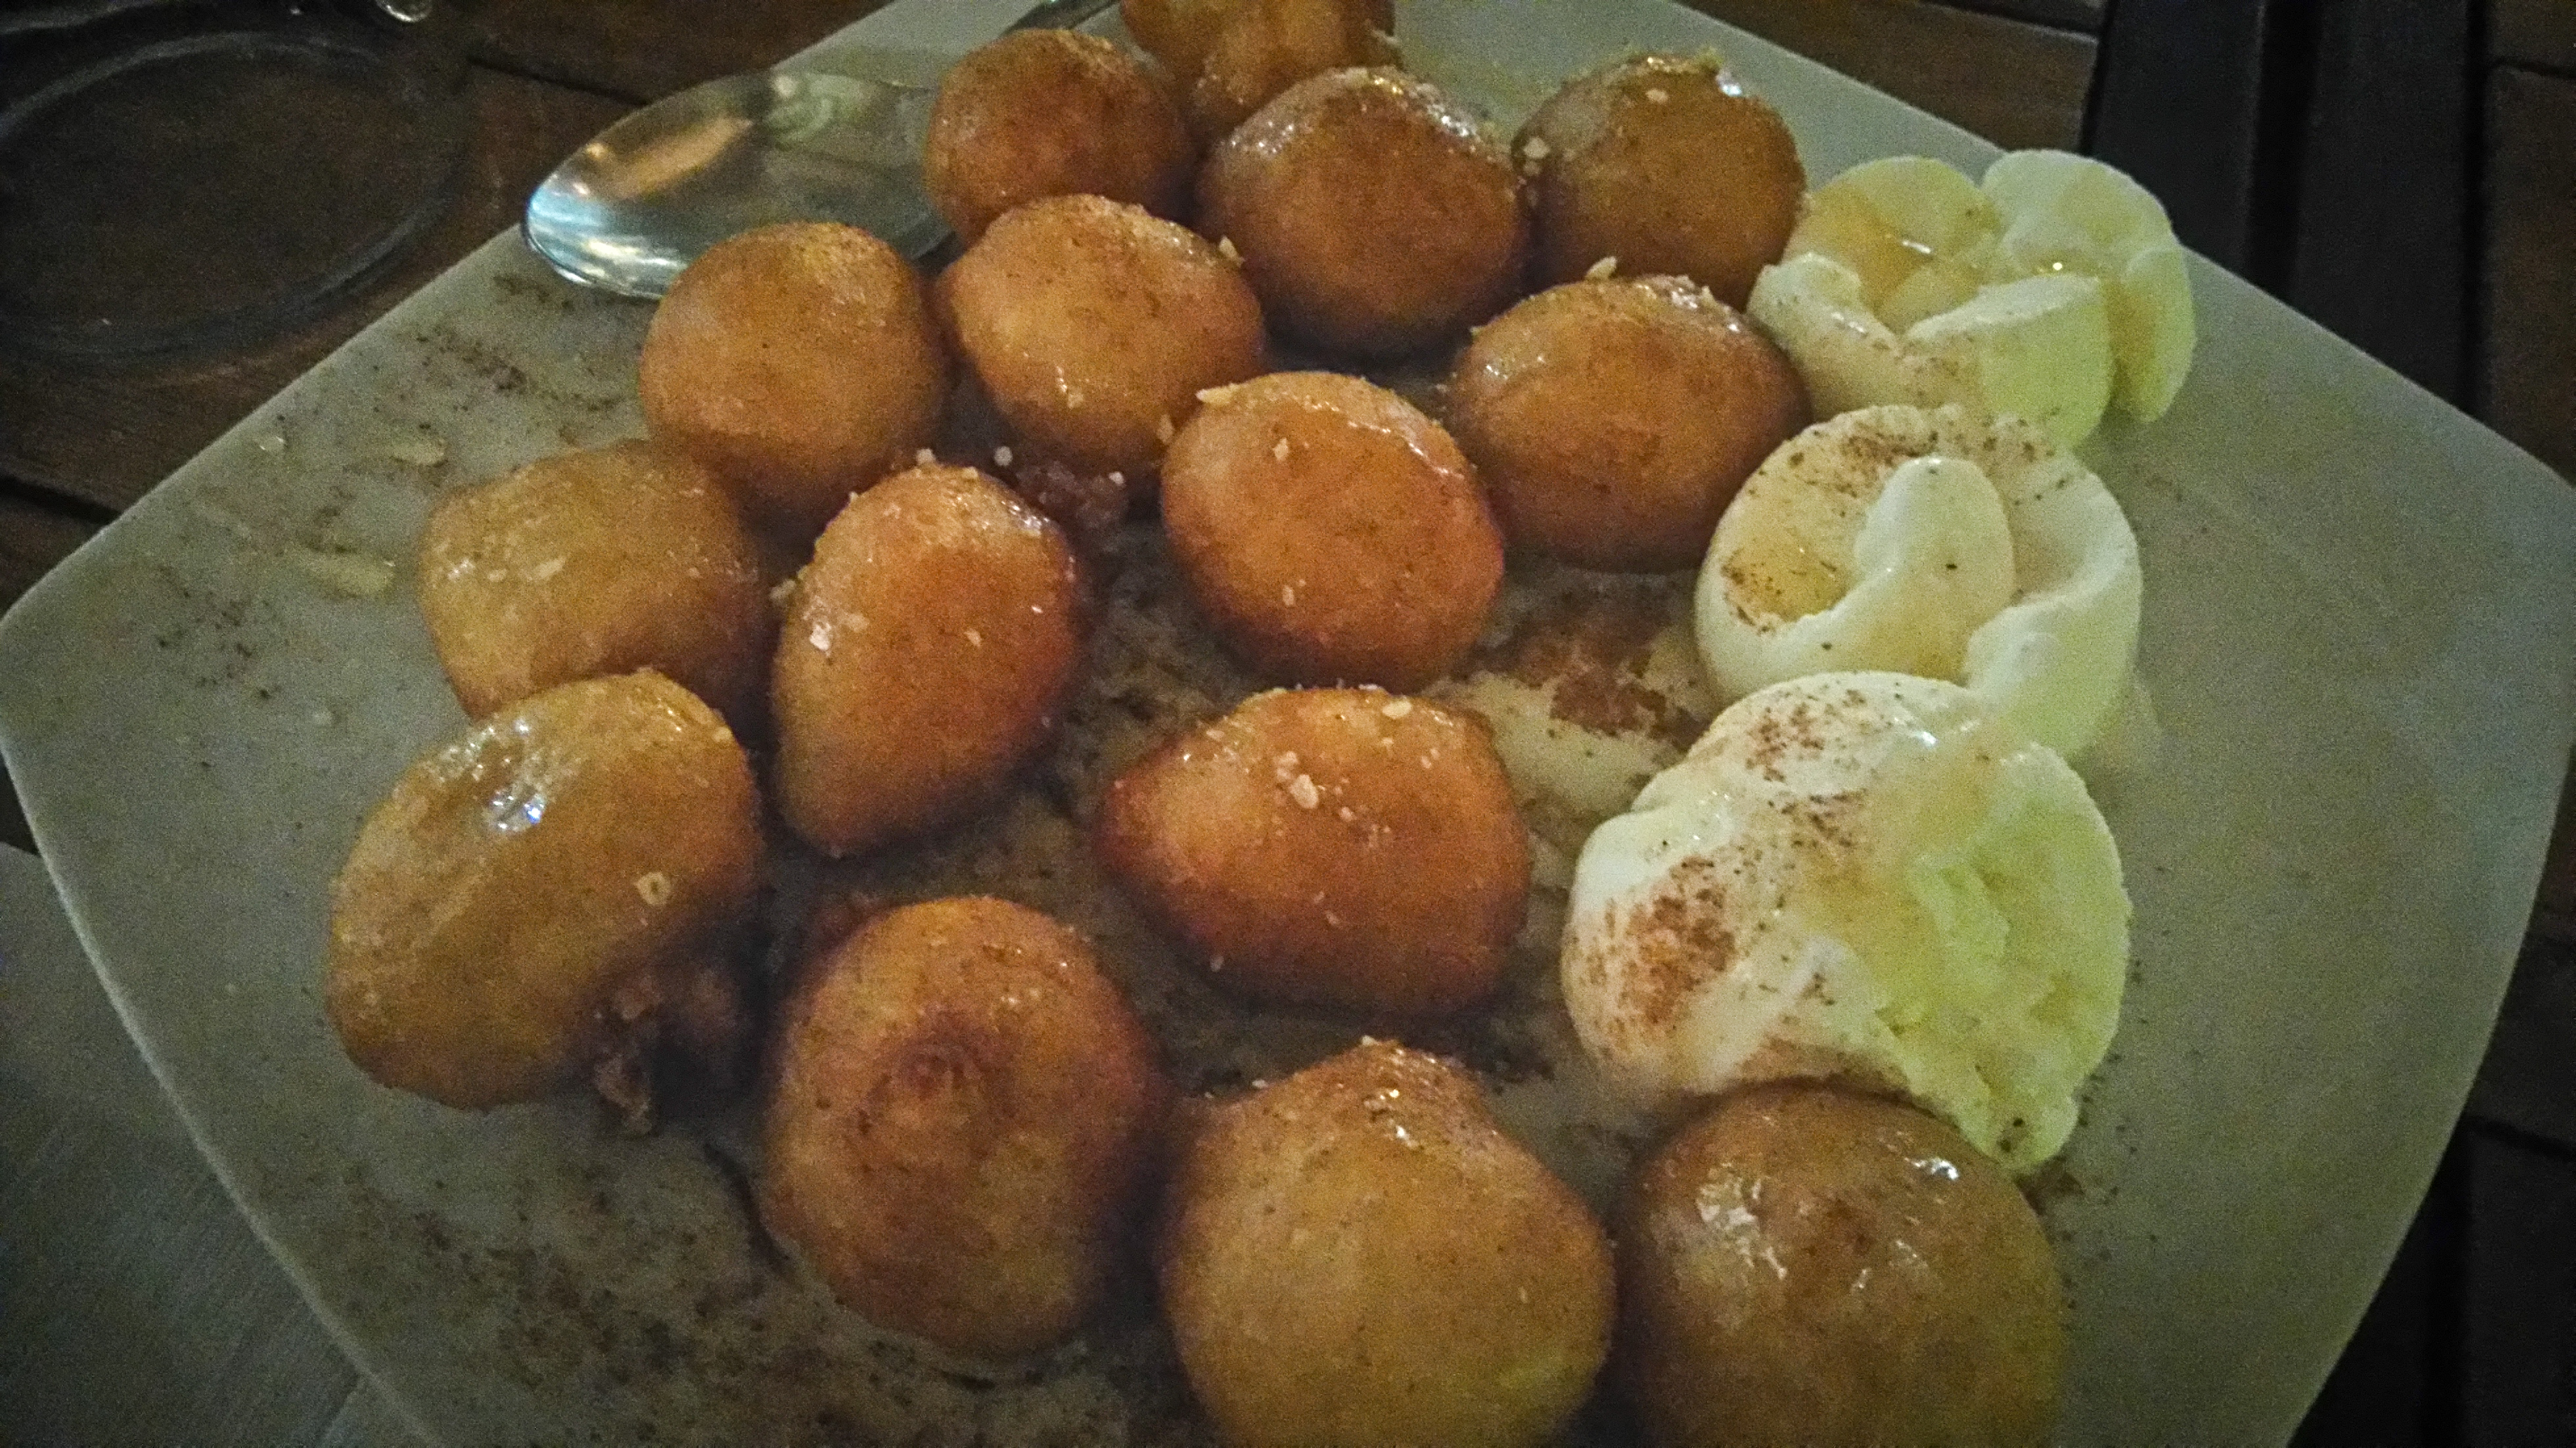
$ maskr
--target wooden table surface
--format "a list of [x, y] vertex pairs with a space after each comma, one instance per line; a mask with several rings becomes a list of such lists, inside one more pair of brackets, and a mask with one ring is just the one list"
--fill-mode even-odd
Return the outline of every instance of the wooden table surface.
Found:
[[[2085, 148], [2129, 169], [2165, 199], [2185, 240], [2482, 418], [2562, 472], [2576, 468], [2576, 0], [1695, 0], [1703, 8], [2007, 145]], [[530, 187], [561, 158], [629, 107], [704, 78], [765, 65], [868, 12], [870, 0], [747, 0], [714, 9], [683, 0], [441, 0], [462, 50], [470, 135], [461, 178], [425, 232], [340, 303], [285, 334], [227, 351], [111, 366], [42, 361], [0, 350], [0, 608], [219, 433], [389, 307], [516, 218]], [[2527, 949], [2471, 1106], [2405, 1250], [2305, 1430], [2302, 1442], [2576, 1442], [2576, 826], [2565, 803]], [[0, 104], [60, 70], [68, 41], [0, 36]], [[0, 840], [30, 845], [12, 795], [0, 790]]]

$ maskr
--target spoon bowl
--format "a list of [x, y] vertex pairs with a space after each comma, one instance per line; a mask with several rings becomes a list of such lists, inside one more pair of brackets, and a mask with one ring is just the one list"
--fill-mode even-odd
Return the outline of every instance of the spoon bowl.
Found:
[[[915, 260], [935, 249], [950, 233], [923, 193], [922, 155], [941, 62], [929, 57], [865, 51], [833, 56], [826, 66], [732, 75], [691, 87], [622, 118], [564, 162], [532, 192], [521, 227], [529, 246], [558, 272], [574, 282], [633, 297], [660, 298], [690, 261], [717, 242], [748, 228], [787, 221], [830, 220], [861, 227]], [[1047, 0], [1011, 28], [1071, 27], [1106, 7], [1110, 0]]]
[[934, 89], [902, 82], [814, 71], [735, 75], [702, 84], [624, 118], [569, 157], [531, 196], [522, 227], [528, 244], [557, 271], [577, 282], [629, 296], [659, 298], [689, 261], [722, 239], [755, 226], [794, 220], [835, 220], [864, 228], [914, 259], [934, 248], [948, 231], [922, 191], [921, 156]]

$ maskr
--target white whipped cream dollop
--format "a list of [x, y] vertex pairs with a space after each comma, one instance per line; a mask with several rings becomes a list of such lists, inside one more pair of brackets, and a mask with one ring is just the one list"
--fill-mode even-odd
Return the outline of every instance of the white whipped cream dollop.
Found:
[[2109, 404], [2142, 423], [2165, 412], [2187, 373], [2196, 335], [2183, 254], [2160, 203], [2133, 179], [2092, 159], [2058, 151], [2019, 151], [1998, 158], [1980, 186], [1943, 163], [1920, 157], [1890, 158], [1857, 166], [1811, 194], [1780, 261], [1760, 275], [1747, 309], [1798, 367], [1819, 415], [1883, 403], [1958, 404], [2029, 418], [2068, 446], [2092, 434]]
[[2093, 743], [2129, 691], [2143, 588], [2137, 545], [2123, 511], [2098, 477], [2029, 422], [1952, 407], [1881, 406], [1849, 412], [1812, 426], [1781, 446], [1752, 474], [1720, 520], [1698, 579], [1694, 623], [1700, 654], [1722, 701], [1801, 675], [1834, 670], [1890, 670], [1963, 683], [2008, 722], [2059, 753], [2074, 756]]
[[1945, 1119], [2010, 1170], [2027, 1171], [2056, 1154], [2075, 1126], [2078, 1089], [2101, 1061], [2117, 1023], [2126, 971], [2129, 910], [2114, 841], [2079, 777], [2054, 753], [1997, 719], [1969, 692], [1948, 683], [1889, 673], [1830, 673], [1770, 687], [1727, 709], [1683, 761], [1652, 780], [1629, 811], [1595, 830], [1577, 861], [1561, 958], [1563, 995], [1585, 1050], [1632, 1098], [1667, 1106], [1780, 1077], [1837, 1079], [1900, 1093]]

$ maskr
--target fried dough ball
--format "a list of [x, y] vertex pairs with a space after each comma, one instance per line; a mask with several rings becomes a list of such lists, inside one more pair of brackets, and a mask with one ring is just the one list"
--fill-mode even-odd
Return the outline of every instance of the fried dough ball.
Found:
[[1120, 0], [1121, 21], [1138, 44], [1185, 84], [1196, 76], [1228, 20], [1243, 7], [1247, 0]]
[[478, 717], [558, 682], [652, 667], [691, 690], [741, 726], [758, 719], [775, 626], [755, 544], [729, 491], [703, 467], [666, 449], [632, 440], [546, 458], [439, 500], [425, 526], [418, 565], [420, 604], [444, 670], [466, 712]]
[[1547, 284], [1574, 280], [1608, 257], [1625, 273], [1689, 275], [1731, 306], [1744, 307], [1761, 268], [1781, 258], [1807, 185], [1794, 140], [1779, 115], [1712, 56], [1630, 56], [1568, 82], [1528, 120], [1514, 145], [1534, 188], [1539, 276]]
[[1279, 373], [1218, 392], [1177, 436], [1165, 461], [1163, 520], [1189, 592], [1225, 640], [1265, 675], [1293, 682], [1362, 682], [1409, 690], [1443, 675], [1472, 648], [1501, 583], [1504, 545], [1471, 467], [1444, 429], [1396, 394], [1361, 379], [1326, 373]]
[[412, 765], [368, 817], [333, 889], [324, 1009], [350, 1058], [379, 1082], [460, 1108], [479, 1109], [541, 1097], [604, 1065], [633, 1086], [635, 1057], [667, 1037], [710, 1064], [721, 1064], [741, 1028], [738, 995], [723, 954], [757, 894], [762, 851], [758, 801], [748, 760], [721, 718], [689, 691], [650, 671], [559, 684], [483, 721]]
[[1219, 139], [1294, 82], [1330, 70], [1354, 66], [1391, 65], [1397, 61], [1391, 0], [1122, 0], [1122, 15], [1132, 33], [1184, 82], [1190, 124], [1203, 139]]
[[1582, 1403], [1609, 1347], [1613, 1281], [1609, 1244], [1581, 1200], [1495, 1125], [1476, 1079], [1450, 1062], [1388, 1042], [1368, 1043], [1209, 1112], [1184, 1145], [1167, 1189], [1155, 1252], [1163, 1305], [1191, 1388], [1227, 1443], [1249, 1448], [1540, 1444]]
[[713, 246], [680, 274], [654, 314], [641, 353], [638, 392], [653, 438], [701, 462], [742, 491], [753, 511], [813, 533], [855, 492], [868, 487], [932, 440], [949, 390], [948, 354], [932, 323], [926, 290], [909, 264], [882, 241], [853, 226], [813, 221], [756, 228]]
[[1481, 722], [1423, 701], [1366, 689], [1280, 690], [1256, 696], [1212, 724], [1185, 733], [1111, 783], [1097, 820], [1099, 853], [1127, 890], [1205, 957], [1214, 979], [1258, 1001], [1339, 1008], [1393, 1017], [1427, 1016], [1457, 1009], [1491, 994], [1523, 917], [1532, 859], [1508, 781]]
[[965, 357], [1011, 427], [1039, 449], [1090, 472], [1150, 472], [1202, 389], [1242, 380], [1263, 371], [1265, 348], [1261, 307], [1235, 264], [1198, 235], [1137, 208], [1090, 195], [1037, 200], [1004, 216], [940, 278], [940, 298]]
[[1212, 141], [1229, 133], [1275, 97], [1300, 80], [1338, 68], [1393, 65], [1400, 59], [1392, 38], [1392, 0], [1242, 0], [1218, 32], [1188, 89], [1188, 117], [1199, 135]]
[[832, 855], [860, 851], [943, 823], [984, 803], [1047, 738], [1079, 673], [1085, 604], [1075, 557], [1060, 529], [1036, 509], [976, 469], [932, 465], [909, 469], [852, 500], [825, 530], [793, 589], [772, 674], [777, 804], [790, 826], [809, 843]]
[[788, 1006], [764, 1128], [763, 1221], [802, 1252], [841, 1301], [879, 1325], [917, 1334], [953, 1351], [991, 1359], [1015, 1357], [1069, 1337], [1099, 1302], [1136, 1241], [1171, 1097], [1148, 1036], [1080, 936], [1039, 912], [1001, 900], [966, 897], [906, 906], [873, 919], [812, 968]]
[[2038, 1444], [2048, 1440], [2057, 1412], [2065, 1353], [2062, 1287], [2041, 1223], [2007, 1176], [1943, 1122], [1907, 1106], [1829, 1087], [1761, 1087], [1727, 1098], [1660, 1149], [1632, 1180], [1618, 1217], [1620, 1328], [1613, 1373], [1657, 1445]]
[[1001, 213], [1047, 195], [1092, 194], [1139, 205], [1165, 217], [1184, 217], [1198, 152], [1165, 79], [1110, 40], [1072, 30], [1015, 30], [959, 59], [945, 74], [931, 115], [924, 157], [924, 185], [935, 207], [963, 242], [972, 244]]
[[1199, 179], [1200, 231], [1232, 241], [1269, 318], [1285, 332], [1321, 347], [1371, 357], [1403, 355], [1448, 340], [1501, 309], [1518, 293], [1531, 230], [1519, 178], [1502, 144], [1475, 115], [1428, 83], [1389, 69], [1343, 69], [1308, 78], [1276, 96], [1212, 150]]
[[1450, 391], [1450, 421], [1462, 448], [1475, 463], [1512, 542], [1585, 567], [1622, 571], [1664, 571], [1697, 566], [1727, 502], [1774, 448], [1807, 424], [1808, 404], [1801, 382], [1783, 354], [1732, 307], [1682, 278], [1580, 280], [1529, 297], [1480, 330], [1459, 361]]

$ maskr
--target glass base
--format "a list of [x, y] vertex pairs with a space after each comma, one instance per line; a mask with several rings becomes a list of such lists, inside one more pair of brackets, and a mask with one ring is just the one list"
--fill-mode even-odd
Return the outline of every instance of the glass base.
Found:
[[452, 85], [397, 47], [359, 30], [315, 26], [188, 35], [151, 41], [69, 73], [0, 111], [0, 345], [64, 356], [102, 357], [247, 344], [286, 329], [346, 296], [441, 215], [454, 192], [466, 141], [464, 100]]

